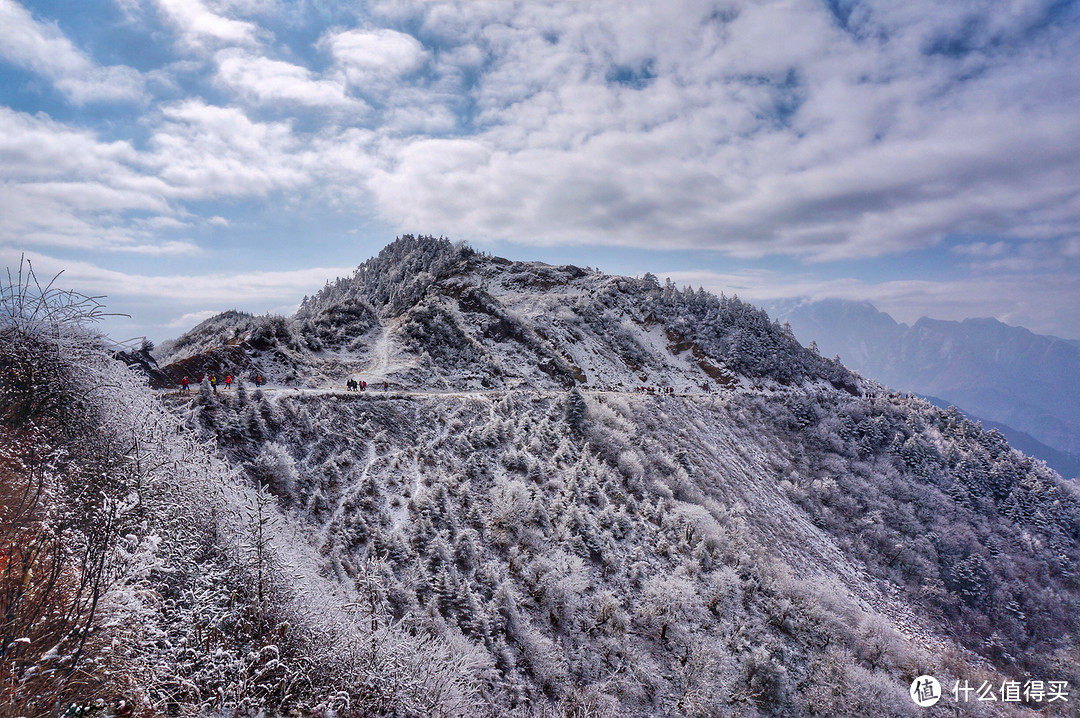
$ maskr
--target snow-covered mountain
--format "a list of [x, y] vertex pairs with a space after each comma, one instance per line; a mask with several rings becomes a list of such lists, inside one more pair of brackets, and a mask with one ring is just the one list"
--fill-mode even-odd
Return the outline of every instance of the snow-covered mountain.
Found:
[[846, 366], [894, 388], [942, 398], [973, 414], [1012, 427], [1059, 451], [1080, 457], [1080, 343], [1036, 334], [1025, 329], [1009, 326], [993, 319], [967, 319], [961, 322], [921, 318], [911, 326], [897, 322], [868, 303], [833, 299], [818, 301], [796, 300], [765, 305], [778, 320], [788, 322], [797, 337], [806, 344], [814, 340], [824, 355], [839, 354]]
[[359, 267], [353, 276], [338, 280], [304, 301], [294, 318], [256, 317], [232, 311], [213, 317], [163, 348], [162, 366], [176, 381], [181, 373], [226, 372], [247, 375], [257, 372], [291, 386], [343, 386], [347, 376], [356, 375], [375, 385], [386, 381], [397, 387], [452, 390], [511, 388], [564, 389], [573, 387], [627, 389], [637, 386], [671, 387], [681, 392], [713, 391], [743, 381], [769, 380], [789, 384], [817, 378], [858, 390], [849, 371], [806, 350], [761, 312], [737, 299], [663, 286], [651, 275], [641, 279], [613, 276], [573, 266], [553, 266], [488, 257], [443, 240], [405, 236]]
[[[959, 413], [896, 394], [799, 345], [787, 330], [738, 300], [578, 268], [509, 262], [431, 238], [406, 237], [307, 300], [293, 318], [220, 315], [179, 338], [159, 358], [163, 372], [263, 374], [269, 386], [150, 393], [81, 339], [74, 359], [57, 359], [55, 375], [26, 371], [58, 333], [27, 343], [0, 343], [4, 433], [37, 436], [37, 443], [9, 442], [0, 462], [19, 481], [38, 456], [54, 456], [39, 469], [58, 487], [52, 516], [75, 514], [83, 497], [98, 497], [104, 529], [69, 524], [73, 546], [92, 535], [110, 558], [100, 614], [82, 621], [93, 629], [19, 645], [6, 674], [37, 687], [44, 672], [84, 668], [68, 694], [180, 713], [517, 716], [818, 715], [1025, 715], [1028, 709], [1001, 701], [959, 705], [949, 689], [957, 682], [1080, 681], [1080, 491]], [[914, 677], [934, 674], [947, 689], [938, 707], [920, 710], [907, 694]], [[111, 393], [70, 394], [94, 372], [106, 374]], [[344, 389], [350, 376], [369, 382], [365, 393]], [[1066, 714], [1077, 703], [1028, 704]]]

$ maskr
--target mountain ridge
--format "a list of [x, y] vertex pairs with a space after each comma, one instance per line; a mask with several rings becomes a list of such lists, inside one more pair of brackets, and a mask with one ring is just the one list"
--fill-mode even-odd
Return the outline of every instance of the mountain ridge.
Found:
[[[348, 354], [351, 350], [365, 352], [382, 340], [375, 332], [399, 334], [402, 348], [413, 358], [412, 371], [402, 372], [399, 380], [423, 387], [440, 373], [469, 385], [502, 386], [526, 382], [543, 387], [648, 385], [690, 387], [725, 386], [738, 374], [751, 378], [791, 382], [810, 377], [825, 378], [858, 392], [855, 378], [840, 366], [806, 351], [762, 312], [736, 299], [662, 285], [653, 277], [635, 278], [614, 276], [569, 265], [518, 262], [483, 256], [446, 240], [406, 235], [360, 266], [351, 277], [340, 278], [304, 300], [292, 319], [223, 313], [163, 347], [162, 368], [178, 381], [169, 364], [185, 359], [198, 347], [220, 346], [223, 333], [231, 344], [244, 343], [250, 355], [261, 354], [267, 337], [276, 337], [276, 360], [295, 360], [304, 352], [312, 363], [327, 365], [317, 381], [330, 381], [332, 371], [356, 373], [377, 362]], [[586, 335], [616, 350], [610, 357], [581, 354], [576, 348]], [[274, 367], [272, 357], [261, 373], [294, 382], [294, 373]], [[500, 366], [494, 347], [511, 352], [516, 366]], [[779, 366], [773, 357], [783, 355], [790, 362]]]

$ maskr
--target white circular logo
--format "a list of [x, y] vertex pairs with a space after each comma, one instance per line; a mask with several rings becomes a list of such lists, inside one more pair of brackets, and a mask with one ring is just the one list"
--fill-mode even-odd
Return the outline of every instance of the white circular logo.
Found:
[[925, 675], [921, 675], [912, 682], [909, 693], [913, 701], [920, 707], [929, 707], [934, 705], [941, 699], [941, 687], [939, 682], [933, 676]]

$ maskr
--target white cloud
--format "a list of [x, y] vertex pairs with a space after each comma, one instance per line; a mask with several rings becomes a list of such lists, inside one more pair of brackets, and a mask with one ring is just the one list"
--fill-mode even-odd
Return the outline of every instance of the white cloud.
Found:
[[[746, 256], [796, 254], [819, 260], [865, 257], [929, 246], [951, 233], [982, 233], [1041, 239], [1075, 234], [1080, 220], [1080, 177], [1073, 171], [1080, 158], [1080, 84], [1066, 69], [1080, 62], [1080, 53], [1067, 34], [1048, 31], [1035, 42], [1023, 34], [1040, 21], [1038, 3], [986, 8], [986, 18], [922, 3], [900, 9], [866, 5], [843, 23], [820, 2], [786, 0], [762, 3], [620, 3], [485, 4], [454, 2], [402, 3], [377, 8], [387, 14], [419, 16], [426, 30], [486, 61], [469, 97], [476, 102], [480, 130], [467, 139], [477, 152], [463, 152], [459, 140], [432, 141], [428, 136], [383, 145], [386, 171], [373, 186], [385, 217], [401, 227], [430, 226], [470, 238], [511, 237], [533, 243], [594, 242], [643, 246], [704, 247]], [[972, 51], [935, 52], [933, 42], [973, 44]], [[437, 66], [454, 69], [449, 51]]]
[[220, 313], [223, 310], [216, 310], [212, 309], [186, 313], [162, 325], [166, 328], [184, 331], [189, 330], [198, 324]]
[[52, 81], [56, 88], [76, 104], [111, 101], [136, 100], [144, 97], [144, 82], [137, 70], [124, 66], [99, 67], [84, 53], [75, 47], [55, 24], [37, 22], [28, 11], [14, 0], [0, 0], [0, 55], [8, 61], [26, 68]]
[[155, 231], [185, 229], [191, 227], [190, 223], [181, 220], [174, 216], [158, 215], [142, 219], [137, 219], [132, 222], [133, 225]]
[[197, 255], [202, 253], [201, 249], [193, 243], [184, 241], [166, 241], [152, 244], [145, 244], [127, 247], [115, 247], [113, 251], [123, 251], [128, 253], [155, 256]]
[[168, 187], [171, 196], [186, 199], [263, 196], [272, 191], [301, 185], [310, 181], [310, 174], [304, 169], [300, 154], [303, 148], [288, 122], [256, 122], [238, 108], [213, 106], [199, 100], [188, 100], [161, 108], [163, 120], [150, 139], [151, 152], [143, 160]]
[[312, 152], [300, 146], [288, 123], [261, 123], [250, 120], [240, 109], [213, 107], [196, 100], [163, 107], [159, 124], [149, 139], [149, 149], [141, 152], [126, 142], [102, 142], [94, 133], [51, 120], [46, 115], [33, 116], [0, 107], [0, 217], [0, 244], [28, 248], [51, 246], [85, 250], [119, 251], [146, 254], [194, 253], [198, 249], [190, 241], [171, 238], [167, 235], [188, 226], [182, 202], [212, 198], [264, 196], [274, 191], [296, 187], [311, 182]]
[[285, 9], [281, 0], [218, 0], [218, 5], [232, 11], [247, 15], [258, 14], [281, 14]]
[[387, 29], [370, 30], [354, 29], [327, 33], [319, 40], [319, 46], [329, 51], [336, 63], [337, 68], [350, 84], [363, 90], [384, 89], [387, 82], [419, 69], [427, 59], [428, 55], [419, 41], [410, 35]]
[[464, 68], [474, 69], [482, 66], [486, 58], [486, 54], [476, 44], [466, 44], [455, 47], [443, 52], [439, 56], [440, 69], [444, 72], [451, 67], [457, 70]]
[[[266, 56], [264, 29], [228, 15], [272, 12], [275, 2], [154, 0], [191, 48], [216, 49], [215, 79], [254, 111], [282, 106], [356, 111], [365, 106], [345, 86], [380, 95], [378, 111], [367, 108], [370, 135], [361, 146], [336, 126], [343, 116], [330, 112], [330, 125], [301, 135], [292, 123], [260, 122], [255, 115], [193, 99], [167, 106], [151, 125], [150, 152], [139, 155], [139, 170], [165, 186], [158, 195], [166, 201], [229, 196], [261, 196], [280, 189], [306, 188], [323, 195], [359, 198], [353, 187], [369, 187], [384, 217], [401, 227], [429, 226], [474, 239], [505, 237], [536, 243], [601, 243], [637, 246], [703, 247], [745, 256], [795, 254], [819, 260], [875, 255], [931, 245], [950, 233], [999, 234], [1048, 240], [1077, 234], [1080, 180], [1072, 170], [1080, 158], [1079, 87], [1067, 70], [1080, 54], [1066, 39], [1049, 33], [1042, 45], [1025, 45], [1022, 29], [1038, 22], [1038, 2], [993, 9], [976, 23], [965, 9], [866, 5], [844, 19], [810, 0], [765, 2], [544, 3], [408, 2], [375, 6], [376, 14], [416, 23], [451, 46], [432, 54], [412, 35], [376, 27], [326, 31], [317, 43], [335, 62], [325, 73]], [[926, 50], [954, 36], [980, 48], [962, 58]], [[461, 107], [472, 106], [472, 134], [462, 135]], [[117, 186], [112, 199], [100, 194], [101, 204], [126, 202]], [[1047, 64], [1048, 51], [1066, 59]]]
[[103, 177], [110, 177], [124, 172], [124, 166], [138, 158], [138, 152], [127, 142], [99, 142], [92, 132], [53, 121], [45, 115], [31, 115], [0, 106], [0, 176], [9, 182], [81, 174]]
[[199, 51], [213, 47], [228, 46], [237, 46], [250, 47], [257, 46], [268, 33], [252, 22], [233, 19], [211, 11], [203, 0], [153, 0], [159, 11], [178, 31], [180, 42], [189, 49]]
[[[119, 298], [136, 298], [140, 301], [165, 300], [183, 303], [213, 303], [225, 306], [249, 306], [270, 302], [280, 302], [283, 297], [301, 297], [324, 285], [326, 281], [351, 274], [356, 267], [317, 267], [285, 271], [263, 271], [198, 275], [164, 274], [147, 275], [110, 270], [90, 262], [63, 260], [33, 252], [25, 252], [40, 276], [50, 276], [63, 270], [64, 286], [79, 291]], [[127, 311], [121, 302], [113, 302], [118, 311]]]
[[1007, 244], [1003, 241], [999, 241], [990, 243], [981, 241], [977, 241], [955, 246], [951, 249], [955, 254], [977, 257], [995, 257], [1000, 256], [1007, 251]]
[[332, 80], [317, 79], [313, 72], [301, 66], [257, 55], [239, 49], [230, 49], [219, 52], [216, 57], [218, 82], [236, 92], [249, 103], [267, 105], [283, 102], [312, 107], [349, 109], [355, 112], [364, 112], [366, 104], [355, 98], [349, 97], [343, 84]]
[[399, 106], [390, 108], [384, 113], [383, 128], [386, 133], [427, 136], [449, 134], [458, 128], [458, 119], [451, 109], [428, 98], [427, 102], [405, 103]]
[[126, 251], [148, 251], [162, 243], [153, 236], [152, 229], [125, 222], [122, 217], [129, 211], [171, 216], [172, 210], [163, 194], [168, 187], [158, 179], [141, 173], [139, 168], [140, 154], [127, 142], [100, 142], [93, 133], [56, 122], [43, 115], [33, 116], [0, 107], [0, 214], [5, 220], [0, 226], [0, 244], [25, 247], [48, 246]]

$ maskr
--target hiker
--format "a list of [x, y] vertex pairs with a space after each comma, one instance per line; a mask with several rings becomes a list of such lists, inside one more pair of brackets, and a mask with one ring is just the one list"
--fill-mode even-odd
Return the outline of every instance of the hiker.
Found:
[[367, 381], [361, 381], [360, 384], [360, 391], [362, 391], [366, 390], [367, 385]]
[[181, 392], [189, 392], [189, 378], [186, 376], [184, 376], [181, 381]]
[[384, 392], [387, 391], [388, 391], [388, 382], [386, 381], [384, 381]]
[[233, 381], [233, 378], [231, 374], [228, 374], [225, 380], [225, 387], [227, 391], [230, 388]]
[[211, 374], [209, 378], [209, 381], [215, 394], [217, 390], [218, 381], [216, 375]]
[[255, 380], [256, 386], [257, 387], [258, 387], [265, 383], [265, 379], [263, 378], [261, 374], [257, 375]]

